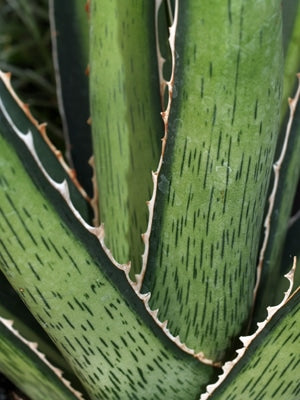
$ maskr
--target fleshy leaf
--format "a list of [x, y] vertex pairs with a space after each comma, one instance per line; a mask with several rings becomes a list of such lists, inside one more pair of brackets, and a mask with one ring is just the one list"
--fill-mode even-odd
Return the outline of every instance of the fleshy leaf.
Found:
[[153, 309], [158, 309], [158, 319], [167, 320], [170, 331], [197, 352], [202, 351], [207, 358], [220, 361], [231, 347], [234, 340], [246, 326], [253, 300], [256, 262], [263, 211], [261, 205], [265, 202], [279, 126], [279, 116], [282, 81], [281, 15], [279, 0], [257, 1], [233, 1], [227, 2], [194, 0], [187, 3], [179, 2], [178, 23], [175, 48], [176, 60], [172, 106], [168, 126], [168, 136], [163, 163], [158, 180], [158, 189], [152, 226], [148, 264], [142, 291], [151, 292], [150, 305]]
[[288, 105], [285, 100], [290, 96], [295, 86], [295, 73], [299, 71], [300, 53], [300, 5], [299, 1], [294, 1], [290, 2], [288, 1], [282, 3], [283, 15], [283, 36], [285, 55], [284, 81], [283, 88], [283, 100], [281, 114], [281, 120], [283, 122], [288, 112]]
[[274, 179], [272, 183], [272, 188], [269, 196], [268, 207], [264, 223], [264, 237], [260, 251], [257, 275], [256, 291], [258, 296], [254, 313], [254, 323], [264, 318], [267, 305], [276, 303], [280, 292], [272, 290], [275, 286], [280, 288], [279, 282], [282, 281], [281, 260], [285, 236], [287, 231], [289, 218], [291, 211], [294, 197], [300, 175], [300, 165], [299, 161], [300, 145], [300, 107], [299, 103], [300, 93], [300, 74], [298, 74], [298, 89], [295, 94], [294, 98], [289, 98], [290, 114], [285, 131], [284, 141], [281, 145], [280, 153], [273, 166], [274, 174]]
[[[78, 192], [71, 190], [72, 181], [56, 182], [51, 175], [56, 173], [54, 162], [50, 171], [44, 167], [37, 154], [45, 152], [46, 143], [39, 140], [39, 134], [29, 122], [21, 119], [8, 89], [0, 80], [0, 92], [1, 170], [1, 200], [0, 223], [2, 230], [0, 246], [1, 268], [16, 291], [21, 295], [24, 302], [52, 339], [72, 367], [92, 399], [118, 399], [121, 392], [124, 399], [147, 399], [148, 389], [156, 399], [170, 398], [180, 400], [197, 396], [215, 373], [215, 368], [203, 364], [174, 345], [154, 322], [145, 309], [143, 302], [139, 299], [125, 278], [124, 272], [129, 268], [123, 265], [123, 270], [117, 269], [110, 261], [99, 243], [102, 229], [92, 227], [86, 223], [74, 206], [73, 198]], [[21, 161], [25, 164], [27, 170], [34, 179], [34, 184], [23, 168]], [[20, 161], [12, 147], [16, 148]], [[55, 157], [58, 170], [60, 165]], [[13, 113], [15, 120], [10, 119]]]
[[51, 400], [84, 400], [81, 394], [72, 388], [69, 382], [64, 379], [60, 370], [50, 364], [45, 357], [37, 348], [37, 344], [26, 340], [14, 329], [12, 321], [0, 317], [0, 370], [28, 396], [33, 400], [43, 400], [48, 398], [51, 393]]
[[54, 63], [56, 72], [56, 78], [59, 106], [63, 124], [66, 141], [68, 158], [74, 167], [79, 181], [85, 188], [90, 196], [92, 196], [92, 170], [89, 164], [89, 160], [92, 155], [92, 142], [90, 125], [87, 123], [90, 116], [89, 101], [88, 65], [89, 49], [89, 32], [88, 15], [85, 8], [86, 0], [76, 0], [71, 2], [67, 0], [50, 0], [49, 4]]
[[146, 230], [148, 218], [148, 210], [145, 202], [151, 198], [152, 184], [151, 171], [155, 169], [159, 159], [163, 126], [160, 115], [160, 99], [156, 60], [154, 17], [154, 1], [136, 3], [132, 0], [124, 2], [105, 0], [100, 4], [96, 1], [91, 2], [90, 21], [91, 25], [90, 48], [90, 81], [93, 145], [99, 194], [100, 221], [104, 223], [105, 235], [105, 243], [117, 261], [123, 263], [132, 262], [132, 276], [140, 270], [144, 246], [141, 236]]
[[290, 285], [281, 303], [277, 306], [268, 308], [268, 315], [265, 321], [257, 324], [257, 330], [253, 335], [240, 338], [245, 346], [237, 351], [238, 355], [234, 360], [226, 363], [223, 367], [223, 373], [215, 384], [208, 386], [207, 393], [201, 395], [200, 400], [216, 399], [225, 400], [241, 397], [249, 399], [270, 399], [279, 400], [283, 399], [296, 400], [299, 396], [299, 381], [297, 377], [297, 366], [299, 362], [299, 346], [297, 347], [299, 339], [300, 291], [300, 287], [290, 296], [293, 285], [293, 271], [287, 275], [290, 281]]
[[0, 270], [0, 316], [7, 320], [14, 321], [13, 323], [14, 329], [18, 331], [22, 337], [31, 342], [38, 343], [39, 351], [43, 353], [49, 362], [63, 371], [65, 378], [72, 382], [73, 386], [83, 394], [84, 390], [68, 364], [49, 337], [41, 327], [24, 304], [18, 295], [9, 284], [6, 278]]

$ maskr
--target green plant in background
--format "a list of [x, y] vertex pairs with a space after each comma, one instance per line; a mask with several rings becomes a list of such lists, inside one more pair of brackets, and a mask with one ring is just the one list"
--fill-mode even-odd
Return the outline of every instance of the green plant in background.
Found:
[[[0, 72], [0, 197], [0, 266], [2, 270], [0, 304], [0, 370], [32, 399], [218, 399], [249, 398], [298, 399], [300, 391], [296, 370], [299, 354], [297, 343], [299, 324], [299, 272], [294, 271], [300, 243], [285, 242], [286, 233], [297, 238], [300, 218], [290, 216], [299, 177], [299, 113], [296, 75], [300, 62], [299, 30], [300, 8], [298, 1], [261, 0], [117, 1], [51, 1], [49, 7], [59, 106], [64, 129], [67, 164], [48, 138], [45, 125], [39, 123], [15, 93], [8, 73]], [[6, 1], [11, 5], [21, 4], [30, 15], [29, 3]], [[287, 108], [287, 96], [292, 93], [294, 97]], [[36, 40], [44, 55], [43, 41]], [[36, 26], [30, 17], [27, 26]]]

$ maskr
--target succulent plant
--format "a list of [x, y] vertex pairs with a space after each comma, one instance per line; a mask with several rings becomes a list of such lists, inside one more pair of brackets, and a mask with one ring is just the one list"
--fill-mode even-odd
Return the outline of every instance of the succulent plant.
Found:
[[297, 77], [300, 61], [300, 6], [298, 1], [281, 3], [277, 0], [193, 0], [117, 1], [49, 0], [49, 11], [58, 100], [64, 134], [65, 152], [57, 148], [47, 134], [46, 124], [38, 122], [12, 86], [10, 71], [0, 72], [0, 270], [0, 370], [32, 400], [168, 399], [172, 400], [241, 399], [298, 399], [300, 391], [295, 369], [299, 359], [299, 273], [296, 268], [299, 245], [300, 214], [292, 210], [300, 171], [299, 100], [300, 92]]

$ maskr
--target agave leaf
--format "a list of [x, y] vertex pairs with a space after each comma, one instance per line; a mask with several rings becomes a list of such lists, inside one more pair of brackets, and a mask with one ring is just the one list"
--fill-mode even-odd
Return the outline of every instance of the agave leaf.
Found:
[[288, 111], [288, 104], [285, 100], [290, 96], [295, 86], [295, 73], [299, 71], [300, 49], [300, 4], [298, 0], [294, 1], [282, 2], [283, 16], [283, 41], [285, 53], [285, 66], [284, 73], [283, 96], [283, 100], [281, 114], [281, 121], [283, 121]]
[[[46, 143], [39, 138], [39, 133], [31, 122], [20, 118], [23, 111], [14, 100], [15, 95], [5, 81], [0, 80], [0, 98], [1, 114], [0, 121], [1, 141], [1, 186], [0, 199], [1, 203], [0, 222], [2, 233], [0, 245], [1, 268], [16, 291], [71, 365], [92, 399], [118, 399], [121, 392], [124, 399], [146, 399], [150, 390], [154, 399], [179, 399], [195, 398], [216, 372], [212, 366], [204, 365], [184, 352], [169, 340], [148, 314], [143, 304], [125, 278], [124, 272], [113, 265], [99, 244], [102, 229], [89, 226], [74, 207], [77, 190], [71, 190], [72, 181], [62, 184], [57, 184], [49, 173], [60, 177], [60, 165], [55, 156], [50, 171], [44, 167], [37, 155], [47, 153], [45, 149]], [[22, 162], [33, 179], [34, 184], [25, 171]], [[119, 267], [128, 272], [128, 265]], [[12, 147], [16, 148], [19, 159]]]
[[7, 109], [11, 109], [10, 119], [16, 119], [26, 133], [29, 128], [35, 135], [36, 147], [38, 148], [37, 157], [47, 161], [47, 169], [55, 181], [61, 181], [65, 179], [67, 183], [70, 183], [70, 194], [74, 199], [75, 206], [79, 211], [84, 219], [88, 221], [92, 221], [93, 211], [88, 201], [89, 199], [85, 192], [78, 182], [74, 175], [74, 171], [70, 169], [65, 162], [61, 153], [50, 141], [46, 132], [46, 124], [44, 123], [39, 124], [37, 120], [31, 115], [28, 105], [22, 102], [16, 95], [11, 86], [9, 73], [4, 73], [0, 71], [1, 86], [4, 92], [9, 91], [11, 94], [2, 99], [3, 103]]
[[38, 343], [39, 351], [44, 354], [49, 362], [62, 370], [66, 379], [72, 382], [73, 386], [78, 389], [81, 393], [85, 393], [85, 391], [74, 374], [69, 365], [62, 356], [52, 341], [35, 319], [21, 300], [17, 294], [9, 284], [2, 272], [0, 270], [0, 317], [13, 322], [13, 327], [28, 341]]
[[66, 140], [68, 160], [70, 160], [76, 171], [78, 179], [88, 192], [91, 197], [92, 193], [92, 170], [88, 163], [92, 154], [91, 135], [91, 130], [88, 121], [90, 116], [89, 105], [88, 58], [89, 48], [89, 34], [88, 15], [85, 7], [86, 1], [82, 0], [71, 1], [65, 0], [49, 0], [49, 6], [54, 64], [56, 68], [56, 77], [59, 106]]
[[20, 298], [9, 284], [2, 272], [0, 270], [0, 316], [5, 319], [14, 321], [14, 327], [23, 337], [32, 342], [39, 343], [39, 350], [46, 355], [48, 360], [61, 369], [70, 369], [52, 342], [23, 303]]
[[245, 325], [252, 305], [257, 251], [263, 212], [261, 205], [265, 202], [278, 130], [281, 89], [282, 62], [280, 2], [276, 0], [260, 1], [234, 1], [226, 2], [197, 0], [179, 4], [178, 26], [176, 40], [176, 58], [175, 85], [164, 162], [160, 173], [150, 245], [149, 258], [143, 290], [151, 292], [150, 307], [159, 309], [158, 317], [162, 320], [167, 319], [169, 329], [190, 347], [203, 352], [209, 359], [220, 360], [232, 345], [232, 341]]
[[[295, 216], [291, 218], [288, 229], [285, 241], [283, 254], [281, 260], [281, 266], [280, 271], [283, 276], [287, 271], [287, 265], [289, 265], [292, 258], [296, 256], [297, 262], [297, 266], [295, 274], [294, 287], [300, 286], [300, 213], [299, 211]], [[277, 280], [276, 284], [278, 288], [278, 292], [284, 290], [284, 280]], [[277, 296], [273, 296], [274, 300], [278, 302], [278, 293]]]
[[105, 244], [112, 252], [115, 259], [122, 263], [132, 261], [132, 275], [140, 270], [144, 247], [141, 235], [146, 230], [148, 218], [146, 202], [151, 197], [152, 185], [151, 171], [155, 169], [159, 159], [160, 141], [163, 131], [162, 121], [160, 115], [160, 99], [156, 60], [154, 17], [155, 6], [153, 1], [137, 3], [133, 0], [124, 2], [106, 0], [101, 2], [101, 6], [95, 1], [91, 3], [90, 68], [91, 66], [90, 81], [92, 129], [96, 170], [99, 192], [100, 219], [105, 228]]
[[19, 333], [13, 326], [13, 321], [8, 320], [0, 317], [0, 370], [26, 394], [33, 400], [42, 400], [48, 397], [50, 392], [52, 400], [76, 400], [74, 399], [84, 400], [80, 392], [76, 391], [71, 387], [69, 382], [64, 379], [61, 371], [48, 362], [43, 353], [37, 350], [37, 344], [33, 342], [29, 342], [23, 337]]
[[[300, 107], [299, 103], [300, 93], [300, 74], [298, 77], [298, 89], [295, 94], [294, 98], [290, 100], [290, 117], [285, 129], [285, 139], [281, 147], [281, 152], [273, 166], [274, 172], [274, 180], [272, 189], [269, 198], [269, 207], [264, 224], [265, 228], [265, 235], [260, 253], [258, 269], [258, 277], [261, 273], [261, 283], [258, 293], [253, 323], [263, 319], [265, 315], [265, 311], [268, 304], [277, 304], [280, 291], [280, 287], [279, 283], [282, 279], [281, 262], [283, 247], [296, 190], [300, 175], [300, 165], [299, 161], [300, 145]], [[278, 287], [278, 290], [273, 290], [274, 287]], [[296, 253], [291, 256], [297, 255]]]
[[299, 360], [299, 327], [300, 305], [300, 287], [289, 297], [293, 282], [291, 282], [290, 287], [279, 307], [268, 307], [268, 318], [262, 323], [258, 324], [257, 332], [251, 336], [240, 338], [246, 346], [238, 351], [238, 356], [231, 362], [226, 363], [223, 368], [223, 373], [216, 384], [210, 385], [207, 392], [201, 396], [200, 400], [214, 399], [227, 400], [241, 397], [249, 399], [270, 399], [279, 400], [283, 398], [289, 400], [296, 400], [299, 396], [299, 380], [296, 373]]

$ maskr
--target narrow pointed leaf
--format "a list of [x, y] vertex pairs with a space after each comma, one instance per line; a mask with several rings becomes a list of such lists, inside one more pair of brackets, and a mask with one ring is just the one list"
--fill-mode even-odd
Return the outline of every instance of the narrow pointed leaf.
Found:
[[288, 105], [285, 101], [291, 94], [295, 85], [295, 73], [299, 72], [300, 54], [300, 5], [299, 1], [294, 1], [290, 2], [283, 2], [282, 6], [283, 8], [283, 41], [285, 53], [284, 83], [283, 86], [283, 100], [281, 114], [281, 121], [283, 122], [288, 112]]
[[92, 156], [91, 131], [88, 121], [90, 116], [89, 103], [89, 91], [88, 72], [89, 34], [88, 15], [85, 8], [86, 0], [81, 0], [71, 1], [65, 0], [50, 0], [49, 4], [53, 50], [54, 64], [56, 68], [56, 78], [59, 104], [67, 146], [67, 153], [68, 157], [76, 171], [78, 179], [92, 197], [92, 170], [88, 163], [91, 156]]
[[115, 259], [122, 263], [132, 261], [132, 273], [140, 271], [144, 247], [141, 236], [147, 228], [148, 212], [146, 201], [150, 200], [152, 189], [151, 171], [156, 169], [159, 160], [160, 142], [163, 130], [160, 114], [160, 105], [159, 84], [157, 74], [153, 1], [137, 3], [131, 0], [124, 2], [101, 1], [101, 6], [95, 0], [91, 5], [90, 63], [91, 69], [90, 80], [92, 127], [95, 161], [99, 193], [100, 220], [104, 223], [106, 245], [112, 252]]
[[171, 332], [196, 351], [202, 351], [209, 359], [220, 360], [232, 345], [233, 340], [246, 325], [252, 303], [256, 269], [256, 262], [263, 211], [261, 205], [265, 202], [278, 130], [281, 92], [282, 59], [280, 2], [276, 0], [262, 1], [251, 0], [223, 2], [200, 1], [179, 2], [178, 26], [176, 40], [176, 62], [174, 95], [169, 123], [168, 138], [164, 160], [159, 179], [159, 187], [150, 242], [149, 263], [143, 290], [153, 292], [149, 303], [153, 309], [159, 308], [159, 320], [169, 320], [168, 326]]
[[32, 400], [43, 400], [51, 394], [51, 400], [83, 400], [82, 395], [70, 387], [69, 382], [62, 380], [61, 371], [54, 367], [45, 359], [44, 355], [36, 349], [36, 344], [29, 342], [20, 335], [12, 326], [12, 321], [6, 320], [0, 316], [0, 371], [4, 373], [8, 378]]
[[[45, 142], [40, 142], [34, 127], [22, 120], [11, 121], [10, 115], [19, 116], [14, 103], [5, 85], [0, 81], [0, 104], [1, 160], [0, 223], [2, 230], [0, 245], [0, 266], [10, 282], [36, 318], [47, 332], [74, 370], [92, 399], [118, 399], [121, 392], [124, 399], [147, 399], [150, 390], [153, 398], [183, 400], [196, 397], [214, 374], [214, 368], [203, 364], [174, 345], [157, 326], [146, 311], [143, 303], [137, 296], [126, 280], [124, 272], [116, 268], [110, 261], [99, 244], [98, 235], [101, 230], [87, 225], [73, 207], [64, 185], [57, 185], [42, 164], [37, 165], [35, 145], [41, 153]], [[33, 176], [34, 184], [25, 171], [20, 159]], [[19, 152], [19, 160], [13, 149], [12, 144]], [[53, 203], [59, 214], [54, 211]], [[66, 202], [61, 198], [65, 195]]]
[[[295, 94], [294, 99], [290, 101], [290, 118], [287, 127], [283, 128], [286, 136], [285, 140], [281, 146], [281, 155], [278, 156], [278, 160], [282, 159], [282, 163], [277, 161], [274, 165], [275, 177], [274, 182], [277, 182], [277, 189], [273, 186], [269, 199], [269, 205], [273, 208], [269, 219], [266, 217], [265, 226], [266, 232], [270, 232], [265, 237], [266, 242], [262, 246], [262, 250], [260, 255], [261, 281], [254, 315], [253, 324], [263, 319], [265, 315], [266, 307], [270, 304], [276, 304], [281, 292], [279, 282], [283, 282], [282, 277], [285, 272], [281, 270], [281, 262], [284, 243], [294, 199], [300, 176], [300, 165], [299, 161], [300, 145], [300, 74], [298, 77], [298, 89]], [[290, 133], [289, 131], [289, 124], [292, 124]], [[289, 264], [285, 258], [286, 266]], [[291, 254], [292, 257], [299, 253]], [[273, 289], [277, 286], [278, 290]]]
[[252, 341], [243, 357], [231, 370], [229, 374], [223, 382], [209, 395], [202, 395], [200, 400], [228, 400], [242, 398], [246, 398], [250, 400], [270, 399], [279, 400], [283, 399], [290, 400], [298, 400], [300, 392], [298, 368], [300, 355], [299, 348], [300, 291], [299, 289], [280, 310], [276, 314], [257, 337]]
[[[295, 273], [295, 281], [294, 285], [296, 287], [300, 286], [300, 212], [298, 212], [296, 216], [291, 219], [287, 233], [285, 241], [283, 254], [281, 260], [281, 266], [280, 268], [281, 276], [286, 273], [288, 269], [288, 265], [290, 264], [293, 257], [297, 257], [297, 267]], [[276, 291], [276, 297], [274, 294], [272, 297], [275, 303], [278, 302], [279, 292], [285, 289], [285, 282], [278, 279], [276, 283], [278, 288]]]
[[2, 272], [0, 270], [0, 316], [5, 319], [14, 321], [14, 327], [23, 337], [32, 342], [39, 343], [39, 350], [47, 356], [47, 358], [51, 363], [64, 370], [70, 370], [69, 366], [62, 357], [53, 343], [34, 318], [17, 294], [9, 284]]

